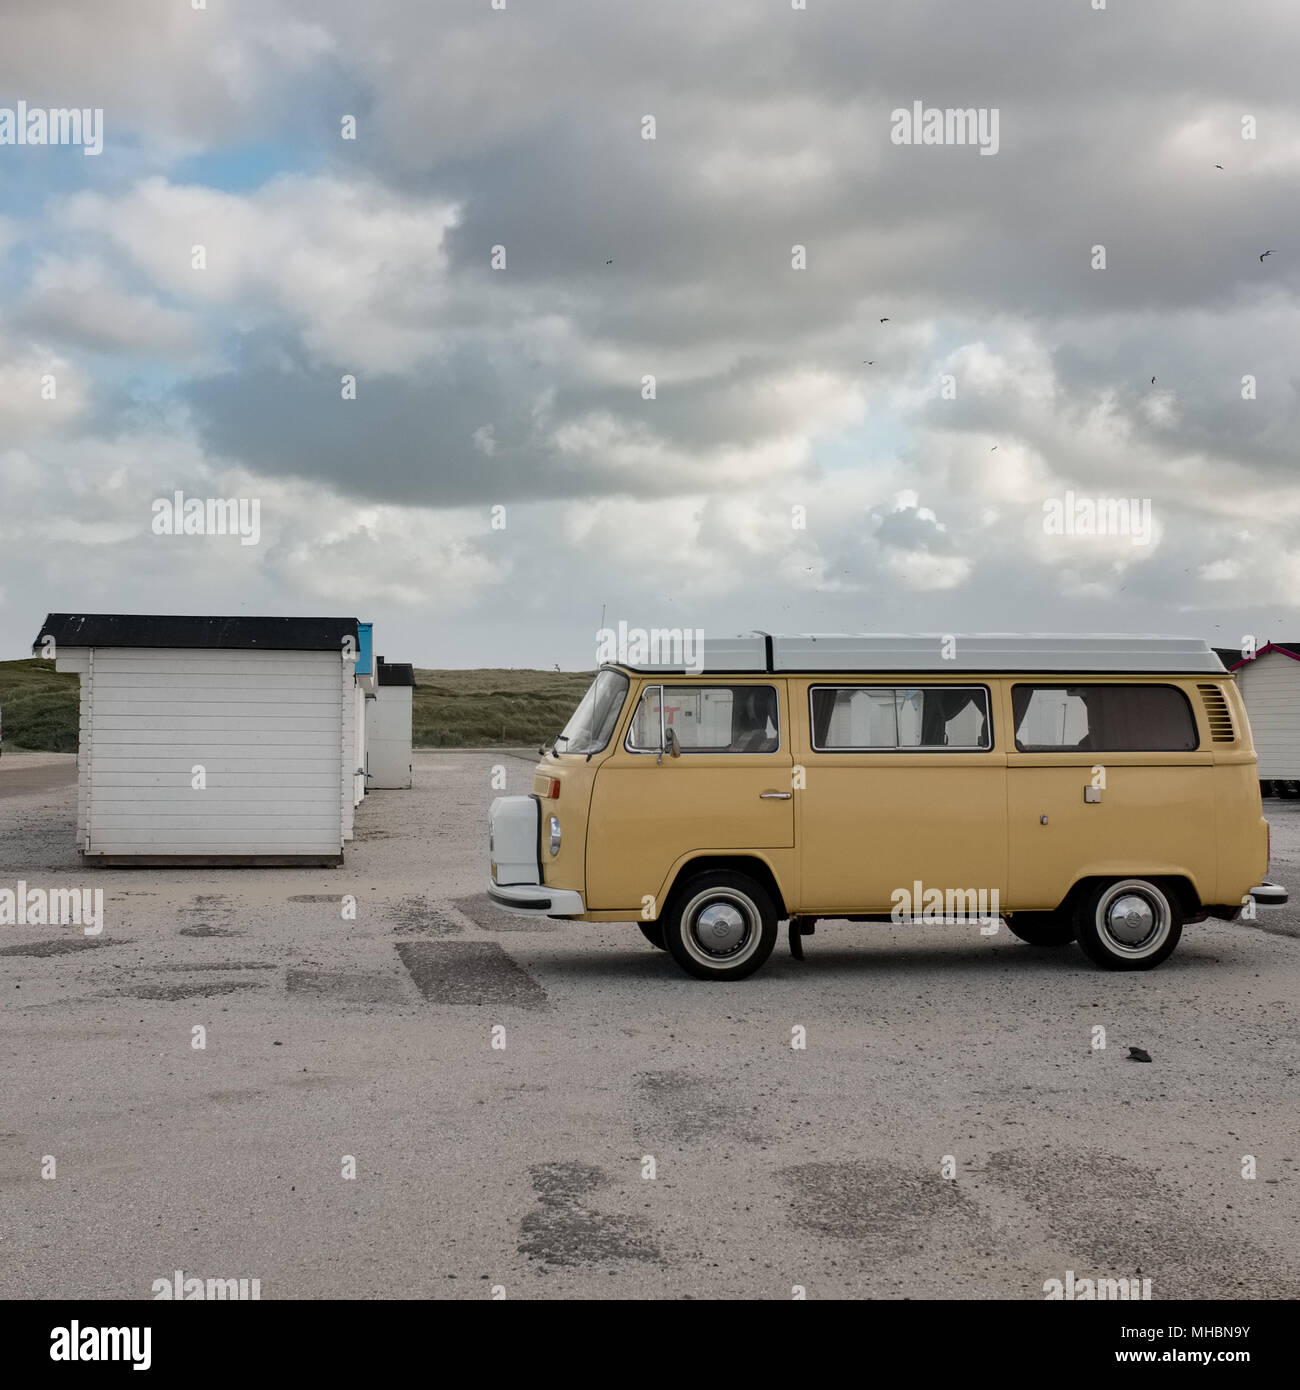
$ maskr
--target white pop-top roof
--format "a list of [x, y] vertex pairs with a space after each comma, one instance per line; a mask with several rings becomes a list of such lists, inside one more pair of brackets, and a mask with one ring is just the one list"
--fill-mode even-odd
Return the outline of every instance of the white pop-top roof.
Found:
[[729, 639], [704, 639], [698, 650], [671, 651], [667, 642], [647, 659], [622, 663], [639, 672], [898, 672], [1048, 672], [1224, 674], [1224, 665], [1209, 644], [1200, 639], [1152, 635], [1083, 634], [820, 634], [774, 635], [758, 632]]

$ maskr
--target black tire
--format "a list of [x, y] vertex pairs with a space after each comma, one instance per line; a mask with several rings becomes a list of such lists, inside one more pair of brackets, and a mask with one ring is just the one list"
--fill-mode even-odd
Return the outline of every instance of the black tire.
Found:
[[1005, 919], [1011, 932], [1027, 944], [1038, 947], [1058, 947], [1070, 944], [1075, 940], [1075, 924], [1069, 912], [1051, 911], [1047, 912], [1019, 912], [1008, 915]]
[[676, 888], [662, 920], [665, 947], [680, 967], [695, 978], [718, 981], [740, 980], [757, 971], [770, 955], [777, 937], [777, 912], [767, 891], [750, 876], [728, 871], [705, 871], [690, 878]]
[[654, 947], [659, 950], [666, 950], [663, 932], [663, 925], [661, 921], [639, 921], [638, 925], [646, 940]]
[[1149, 970], [1159, 965], [1175, 950], [1181, 935], [1184, 912], [1175, 893], [1155, 880], [1120, 879], [1101, 882], [1080, 897], [1076, 910], [1075, 923], [1077, 943], [1095, 964], [1106, 970]]

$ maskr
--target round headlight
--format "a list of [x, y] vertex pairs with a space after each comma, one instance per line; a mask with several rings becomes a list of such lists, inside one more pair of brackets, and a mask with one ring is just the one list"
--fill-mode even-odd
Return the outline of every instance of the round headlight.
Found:
[[561, 828], [558, 819], [552, 815], [549, 819], [549, 851], [552, 856], [558, 854], [561, 844]]

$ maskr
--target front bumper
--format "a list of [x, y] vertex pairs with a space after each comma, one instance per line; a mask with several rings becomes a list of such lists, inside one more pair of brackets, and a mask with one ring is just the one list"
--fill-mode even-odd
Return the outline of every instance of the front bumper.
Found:
[[580, 916], [585, 910], [582, 894], [574, 890], [563, 890], [535, 884], [499, 885], [491, 881], [488, 886], [488, 895], [492, 902], [507, 910], [528, 915], [539, 915], [565, 917]]
[[1251, 889], [1250, 896], [1258, 905], [1269, 906], [1285, 905], [1288, 901], [1288, 891], [1282, 886], [1270, 882], [1266, 882]]

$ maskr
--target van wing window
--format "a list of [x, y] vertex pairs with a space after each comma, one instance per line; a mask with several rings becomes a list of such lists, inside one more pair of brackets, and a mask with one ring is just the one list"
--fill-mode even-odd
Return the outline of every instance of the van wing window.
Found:
[[813, 748], [818, 751], [858, 751], [941, 750], [985, 751], [991, 747], [988, 695], [986, 688], [945, 686], [853, 686], [813, 687], [810, 692]]
[[1184, 693], [1175, 686], [1091, 684], [1078, 686], [1014, 685], [1012, 698], [1017, 750], [1024, 752], [1146, 752], [1193, 751], [1200, 745], [1191, 706]]
[[604, 750], [611, 737], [629, 687], [628, 678], [620, 672], [606, 669], [599, 672], [560, 735], [556, 738], [554, 746], [557, 753], [590, 754]]
[[[779, 714], [776, 688], [764, 685], [739, 685], [663, 686], [664, 728], [672, 730], [683, 753], [775, 753], [780, 747]], [[627, 747], [634, 752], [658, 751], [660, 734], [660, 686], [649, 686], [643, 692], [629, 729]]]

